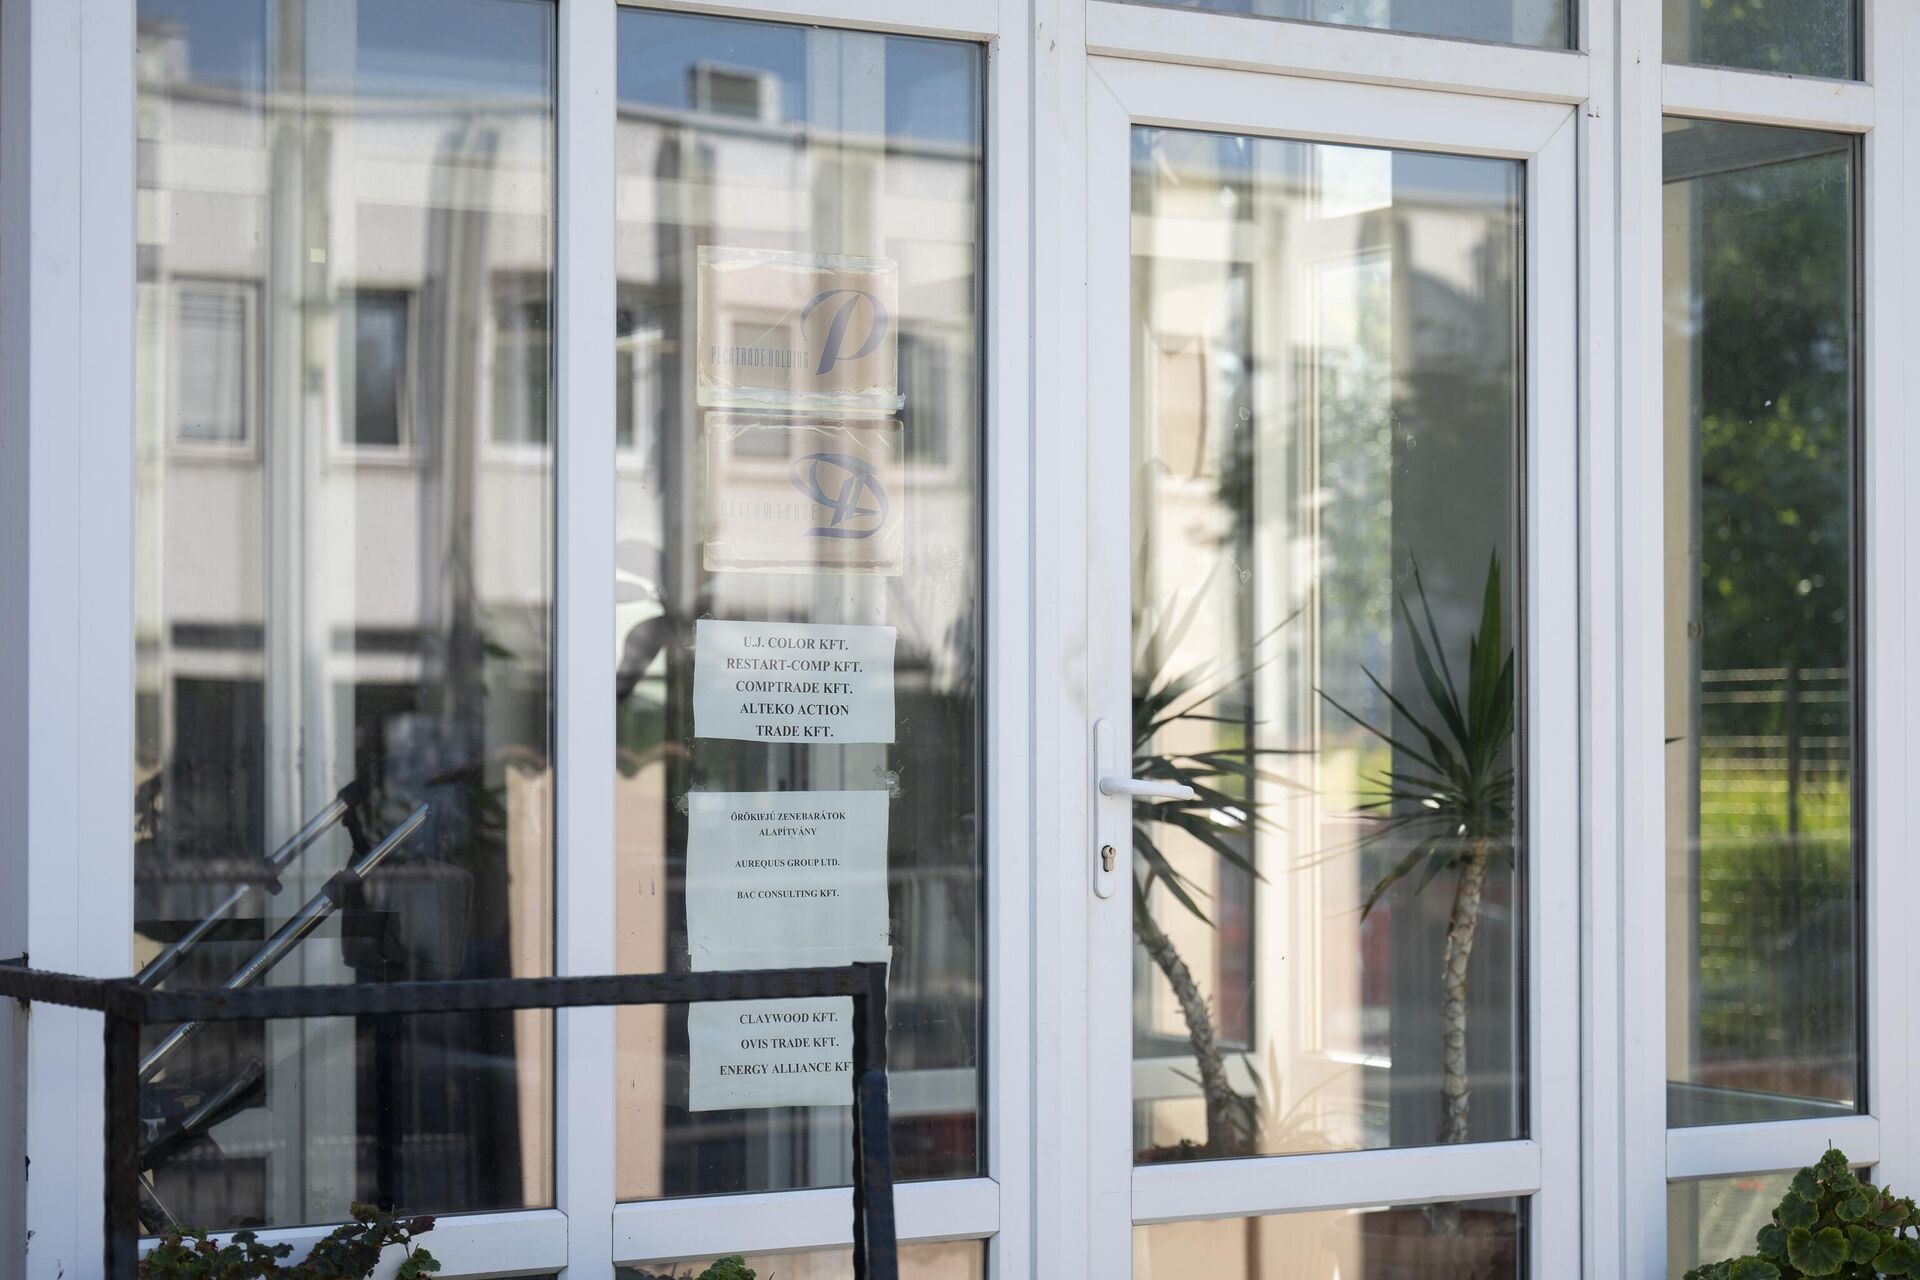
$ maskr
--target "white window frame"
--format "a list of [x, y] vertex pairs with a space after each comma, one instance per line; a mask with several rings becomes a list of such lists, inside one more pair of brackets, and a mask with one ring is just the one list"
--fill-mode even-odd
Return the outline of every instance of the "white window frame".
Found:
[[[1124, 1216], [1182, 1217], [1463, 1191], [1539, 1190], [1532, 1236], [1557, 1233], [1549, 1276], [1569, 1275], [1565, 1240], [1578, 1240], [1584, 1276], [1663, 1276], [1667, 1181], [1791, 1168], [1836, 1142], [1898, 1186], [1920, 1175], [1909, 993], [1920, 985], [1898, 802], [1910, 788], [1905, 725], [1920, 723], [1920, 681], [1905, 676], [1907, 598], [1920, 598], [1920, 558], [1906, 554], [1905, 496], [1920, 489], [1920, 450], [1906, 448], [1908, 314], [1920, 292], [1906, 190], [1920, 151], [1920, 16], [1900, 0], [1863, 0], [1863, 79], [1856, 83], [1662, 64], [1660, 0], [1584, 0], [1576, 52], [1521, 48], [1097, 0], [645, 0], [649, 7], [979, 41], [988, 49], [986, 390], [989, 791], [986, 1177], [900, 1188], [903, 1239], [988, 1238], [993, 1275], [1112, 1278], [1095, 1247]], [[1579, 815], [1577, 978], [1561, 963], [1533, 996], [1536, 1046], [1550, 997], [1555, 1057], [1533, 1056], [1535, 1138], [1476, 1149], [1331, 1157], [1287, 1169], [1147, 1171], [1095, 1167], [1099, 1116], [1112, 1114], [1089, 1039], [1088, 720], [1089, 517], [1087, 474], [1090, 393], [1112, 392], [1114, 355], [1089, 357], [1087, 106], [1093, 78], [1125, 78], [1124, 62], [1172, 85], [1181, 66], [1270, 88], [1304, 79], [1403, 90], [1460, 112], [1573, 108], [1573, 252], [1544, 265], [1574, 284], [1575, 488], [1578, 500], [1577, 770], [1555, 782]], [[1834, 130], [1862, 137], [1861, 497], [1865, 504], [1867, 1112], [1860, 1116], [1674, 1131], [1665, 1128], [1665, 841], [1662, 761], [1660, 121], [1663, 113]], [[36, 966], [106, 976], [131, 971], [131, 796], [110, 782], [132, 757], [135, 192], [134, 0], [0, 0], [0, 595], [0, 862], [0, 957], [26, 953]], [[614, 586], [614, 0], [559, 0], [557, 292], [553, 367], [557, 481], [558, 973], [611, 972], [614, 955], [612, 705], [603, 695]], [[452, 1277], [546, 1272], [605, 1280], [613, 1263], [731, 1248], [846, 1244], [843, 1190], [615, 1205], [611, 1127], [615, 1067], [611, 1011], [563, 1013], [556, 1030], [556, 1200], [551, 1210], [443, 1218], [431, 1241]], [[100, 1038], [89, 1015], [47, 1007], [0, 1013], [0, 1268], [33, 1244], [27, 1275], [92, 1275], [100, 1254]], [[1547, 1131], [1567, 1098], [1577, 1099], [1577, 1139]]]
[[[1622, 1273], [1664, 1274], [1668, 1255], [1668, 1183], [1786, 1170], [1814, 1162], [1832, 1144], [1897, 1188], [1910, 1185], [1917, 1169], [1912, 1098], [1920, 1070], [1911, 1060], [1908, 994], [1920, 957], [1903, 903], [1914, 887], [1897, 806], [1909, 789], [1906, 731], [1920, 684], [1904, 675], [1910, 641], [1902, 610], [1917, 567], [1903, 510], [1920, 454], [1906, 451], [1901, 376], [1920, 259], [1907, 245], [1904, 184], [1919, 159], [1905, 127], [1917, 104], [1908, 70], [1920, 54], [1920, 23], [1896, 0], [1860, 0], [1862, 79], [1844, 81], [1663, 62], [1660, 6], [1617, 0], [1619, 22], [1618, 424], [1617, 582], [1612, 685], [1619, 710], [1615, 799], [1620, 873], [1609, 928], [1618, 938], [1619, 1010], [1646, 1010], [1619, 1020], [1619, 1256]], [[1822, 130], [1856, 137], [1859, 216], [1856, 500], [1863, 557], [1860, 704], [1864, 787], [1862, 916], [1865, 1111], [1851, 1116], [1668, 1129], [1666, 1116], [1666, 872], [1662, 580], [1663, 363], [1662, 120], [1669, 116]]]

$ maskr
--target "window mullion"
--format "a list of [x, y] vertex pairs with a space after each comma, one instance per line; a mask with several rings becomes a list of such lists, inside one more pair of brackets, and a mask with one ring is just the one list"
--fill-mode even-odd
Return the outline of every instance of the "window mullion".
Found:
[[[554, 339], [556, 461], [556, 692], [558, 761], [555, 806], [557, 972], [570, 975], [610, 973], [615, 970], [614, 715], [607, 641], [614, 631], [614, 503], [615, 336], [614, 307], [615, 7], [606, 0], [559, 0], [557, 299]], [[614, 1009], [561, 1012], [556, 1024], [555, 1203], [572, 1224], [567, 1274], [602, 1280], [612, 1272], [610, 1220], [613, 1203]]]
[[1911, 1135], [1913, 1086], [1917, 1079], [1911, 1053], [1910, 994], [1916, 950], [1906, 907], [1914, 887], [1906, 850], [1908, 821], [1904, 812], [1911, 758], [1905, 741], [1912, 716], [1904, 713], [1920, 690], [1909, 674], [1911, 640], [1898, 603], [1912, 597], [1908, 512], [1919, 455], [1907, 447], [1908, 390], [1902, 379], [1910, 331], [1904, 323], [1920, 279], [1911, 242], [1911, 214], [1905, 182], [1916, 150], [1905, 120], [1914, 83], [1904, 70], [1920, 44], [1920, 23], [1901, 23], [1907, 6], [1885, 0], [1864, 0], [1865, 69], [1873, 78], [1874, 126], [1863, 139], [1860, 236], [1861, 340], [1860, 461], [1865, 604], [1863, 664], [1872, 701], [1864, 710], [1864, 822], [1865, 1038], [1868, 1110], [1881, 1126], [1876, 1180], [1904, 1189], [1919, 1171]]
[[1666, 1269], [1666, 803], [1664, 755], [1643, 745], [1661, 742], [1664, 731], [1663, 546], [1662, 478], [1664, 465], [1661, 308], [1662, 300], [1662, 6], [1659, 0], [1619, 0], [1618, 199], [1618, 467], [1619, 717], [1621, 740], [1617, 777], [1619, 872], [1615, 931], [1621, 1019], [1614, 1064], [1621, 1078], [1615, 1129], [1590, 1128], [1595, 1141], [1618, 1144], [1621, 1196], [1618, 1274], [1662, 1275]]

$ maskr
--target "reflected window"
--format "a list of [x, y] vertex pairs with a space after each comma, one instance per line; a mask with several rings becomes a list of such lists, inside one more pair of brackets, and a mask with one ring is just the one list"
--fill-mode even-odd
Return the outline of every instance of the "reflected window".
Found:
[[176, 386], [173, 422], [173, 438], [182, 444], [225, 446], [245, 445], [252, 437], [259, 373], [257, 350], [257, 288], [244, 282], [181, 281], [175, 285], [173, 378]]
[[1472, 1277], [1476, 1280], [1514, 1280], [1522, 1274], [1522, 1201], [1509, 1199], [1280, 1214], [1157, 1224], [1133, 1229], [1134, 1280], [1338, 1280], [1398, 1280], [1402, 1277]]
[[[138, 0], [139, 351], [136, 380], [134, 961], [145, 983], [165, 988], [541, 976], [552, 971], [551, 561], [554, 546], [546, 375], [554, 203], [554, 4], [539, 0]], [[551, 1017], [539, 1011], [147, 1027], [141, 1075], [143, 1226], [271, 1227], [342, 1220], [354, 1199], [434, 1213], [539, 1207], [552, 1199]], [[506, 403], [528, 448], [505, 470], [480, 445], [486, 405]], [[516, 282], [504, 360], [486, 347], [495, 281]]]
[[1518, 726], [1522, 165], [1501, 161], [1140, 128], [1134, 132], [1133, 243], [1134, 774], [1194, 785], [1199, 800], [1134, 805], [1134, 1086], [1137, 1160], [1144, 1162], [1497, 1140], [1522, 1136], [1522, 879]]
[[1857, 620], [1855, 143], [1840, 135], [1724, 123], [1669, 121], [1665, 136], [1664, 265], [1665, 304], [1667, 920], [1669, 1123], [1679, 1126], [1852, 1113], [1861, 1102]]
[[[981, 1171], [983, 969], [981, 496], [982, 48], [974, 44], [627, 9], [619, 12], [618, 217], [618, 836], [621, 967], [637, 973], [889, 961], [895, 1176], [972, 1177]], [[850, 1105], [843, 1005], [801, 1001], [744, 1010], [709, 1005], [619, 1011], [617, 1177], [622, 1199], [844, 1185], [849, 1181]], [[774, 1274], [841, 1276], [845, 1262], [790, 1258]]]
[[411, 442], [409, 397], [411, 386], [409, 367], [412, 299], [406, 291], [383, 289], [353, 289], [341, 331], [344, 343], [340, 363], [344, 385], [350, 389], [349, 412], [343, 422], [345, 443], [356, 447], [393, 448]]
[[539, 280], [519, 285], [503, 285], [493, 309], [493, 358], [490, 442], [498, 445], [544, 446], [548, 440], [550, 382], [549, 355], [551, 348], [545, 283]]

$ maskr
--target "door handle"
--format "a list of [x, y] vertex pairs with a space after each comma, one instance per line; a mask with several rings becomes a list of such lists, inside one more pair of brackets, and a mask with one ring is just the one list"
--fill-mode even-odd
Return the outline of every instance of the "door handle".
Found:
[[[1100, 798], [1108, 797], [1130, 802], [1135, 799], [1191, 800], [1200, 798], [1192, 786], [1170, 781], [1127, 777], [1132, 761], [1122, 750], [1114, 722], [1102, 718], [1094, 723], [1093, 764], [1091, 782], [1096, 793], [1093, 811], [1092, 886], [1097, 897], [1107, 900], [1115, 896], [1130, 873], [1122, 864], [1121, 852], [1132, 850], [1132, 804], [1113, 804]], [[1131, 852], [1124, 861], [1131, 866]]]
[[1102, 795], [1150, 799], [1181, 800], [1195, 800], [1200, 797], [1194, 788], [1185, 784], [1171, 782], [1110, 776], [1102, 776], [1098, 782], [1098, 789]]

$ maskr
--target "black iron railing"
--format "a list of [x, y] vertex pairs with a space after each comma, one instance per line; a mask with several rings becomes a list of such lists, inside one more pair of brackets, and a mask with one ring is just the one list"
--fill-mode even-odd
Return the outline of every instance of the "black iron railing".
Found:
[[593, 1007], [791, 998], [850, 997], [853, 1002], [853, 1259], [855, 1280], [898, 1280], [886, 1065], [886, 966], [878, 963], [793, 970], [410, 982], [170, 991], [148, 989], [132, 979], [94, 979], [32, 969], [17, 961], [0, 963], [0, 998], [98, 1011], [104, 1015], [105, 1093], [104, 1274], [107, 1280], [136, 1280], [139, 1254], [140, 1028], [146, 1024], [188, 1024], [223, 1021]]

